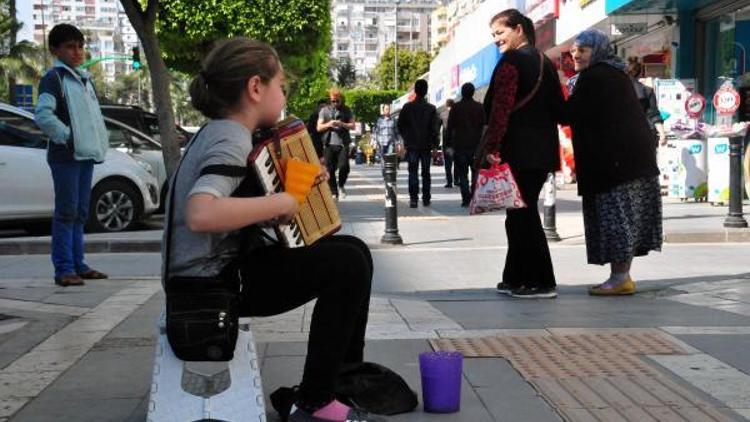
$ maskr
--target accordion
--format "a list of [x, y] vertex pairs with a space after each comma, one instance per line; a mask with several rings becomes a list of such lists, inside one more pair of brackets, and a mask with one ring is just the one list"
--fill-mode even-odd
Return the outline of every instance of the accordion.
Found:
[[[293, 158], [310, 163], [320, 163], [311, 139], [303, 121], [291, 115], [290, 117], [281, 121], [271, 130], [260, 133], [254, 141], [254, 149], [248, 159], [250, 168], [254, 171], [259, 186], [266, 195], [284, 191], [283, 183], [284, 179], [282, 160]], [[337, 232], [341, 227], [340, 215], [327, 183], [320, 183], [312, 187], [294, 220], [289, 224], [273, 226], [277, 238], [284, 246], [292, 248], [310, 245], [319, 239]]]

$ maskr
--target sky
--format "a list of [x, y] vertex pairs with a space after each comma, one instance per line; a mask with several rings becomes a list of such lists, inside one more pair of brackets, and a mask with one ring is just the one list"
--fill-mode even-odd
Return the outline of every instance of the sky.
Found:
[[18, 35], [18, 40], [28, 40], [33, 41], [33, 27], [34, 25], [32, 15], [32, 9], [33, 1], [21, 1], [16, 3], [17, 5], [18, 18], [24, 25], [24, 26]]

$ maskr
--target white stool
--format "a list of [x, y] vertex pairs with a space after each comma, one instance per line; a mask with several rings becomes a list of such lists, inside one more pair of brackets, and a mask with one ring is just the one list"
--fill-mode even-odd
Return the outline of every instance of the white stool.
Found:
[[157, 343], [152, 383], [147, 418], [147, 422], [195, 422], [209, 420], [232, 422], [266, 422], [265, 406], [258, 361], [251, 330], [248, 324], [241, 324], [233, 360], [226, 362], [185, 362], [175, 356], [167, 340], [165, 317], [163, 313], [158, 322], [159, 339]]

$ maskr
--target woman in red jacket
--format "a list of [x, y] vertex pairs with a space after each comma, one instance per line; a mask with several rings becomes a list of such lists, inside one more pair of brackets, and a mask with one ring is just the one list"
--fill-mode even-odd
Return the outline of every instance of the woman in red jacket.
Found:
[[498, 292], [521, 298], [553, 298], [557, 296], [555, 278], [549, 250], [537, 207], [539, 195], [549, 173], [558, 170], [560, 166], [559, 142], [557, 123], [561, 114], [564, 101], [556, 66], [534, 47], [535, 35], [533, 23], [516, 9], [508, 9], [494, 16], [490, 23], [495, 43], [503, 55], [495, 70], [484, 104], [488, 125], [485, 148], [476, 155], [493, 162], [492, 153], [499, 153], [502, 161], [510, 164], [527, 208], [507, 210], [506, 226], [508, 248], [502, 282], [497, 285]]

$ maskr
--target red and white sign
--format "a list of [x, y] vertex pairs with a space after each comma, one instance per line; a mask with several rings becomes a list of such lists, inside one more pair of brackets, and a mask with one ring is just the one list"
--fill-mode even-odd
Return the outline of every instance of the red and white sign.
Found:
[[526, 14], [536, 26], [548, 19], [559, 17], [559, 0], [528, 0], [526, 7]]
[[697, 93], [694, 93], [688, 97], [685, 102], [685, 109], [689, 117], [693, 119], [699, 119], [703, 113], [705, 109], [707, 103], [705, 98], [701, 95]]
[[734, 114], [740, 108], [740, 97], [738, 91], [729, 83], [725, 83], [716, 93], [713, 98], [713, 105], [719, 114], [728, 115]]

